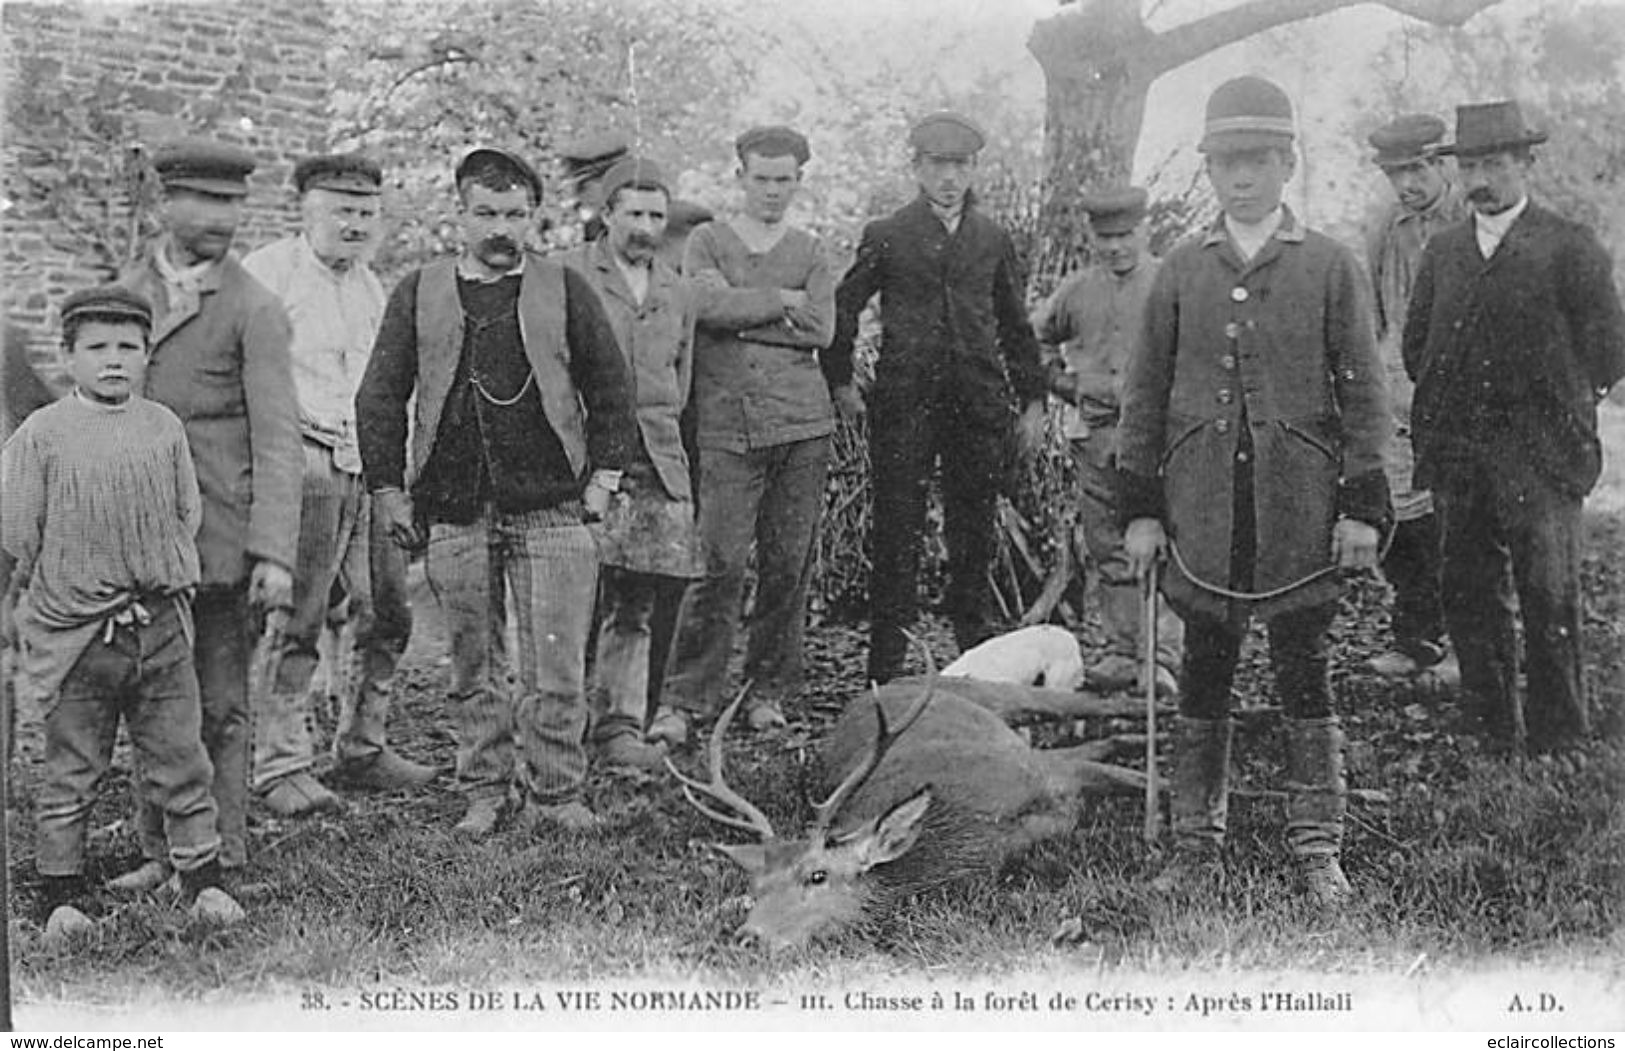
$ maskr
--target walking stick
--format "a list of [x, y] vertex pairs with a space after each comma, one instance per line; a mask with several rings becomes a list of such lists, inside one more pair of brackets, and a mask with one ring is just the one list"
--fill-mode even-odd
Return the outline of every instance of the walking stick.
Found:
[[1143, 649], [1142, 674], [1146, 705], [1146, 762], [1144, 838], [1148, 846], [1155, 846], [1159, 836], [1158, 783], [1156, 748], [1156, 733], [1158, 624], [1157, 605], [1159, 590], [1160, 562], [1153, 560], [1142, 577], [1141, 637]]
[[9, 646], [0, 660], [0, 743], [0, 794], [0, 1031], [13, 1032], [12, 995], [12, 974], [9, 931], [11, 917], [9, 872], [10, 862], [9, 836], [11, 831], [9, 787], [15, 723], [15, 701], [13, 675], [13, 654]]

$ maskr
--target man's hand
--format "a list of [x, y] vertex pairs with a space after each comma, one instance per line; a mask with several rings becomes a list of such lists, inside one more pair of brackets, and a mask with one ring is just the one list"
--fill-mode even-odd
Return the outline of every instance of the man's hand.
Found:
[[810, 296], [804, 289], [778, 289], [786, 322], [796, 329], [812, 329], [817, 326], [818, 320], [811, 304]]
[[293, 603], [293, 577], [288, 569], [274, 562], [262, 560], [255, 564], [250, 578], [248, 600], [251, 606], [263, 610], [292, 608]]
[[1348, 570], [1376, 569], [1378, 563], [1379, 535], [1377, 529], [1362, 521], [1351, 518], [1340, 518], [1335, 525], [1332, 541], [1332, 556], [1339, 567]]
[[382, 489], [372, 493], [372, 514], [384, 522], [387, 533], [395, 544], [409, 551], [416, 551], [424, 545], [426, 539], [419, 530], [411, 497], [406, 491], [395, 489]]
[[1016, 433], [1018, 453], [1024, 461], [1031, 461], [1044, 447], [1047, 428], [1047, 412], [1045, 403], [1040, 399], [1027, 404], [1016, 423]]
[[1153, 518], [1140, 518], [1131, 522], [1125, 532], [1124, 551], [1137, 578], [1143, 578], [1150, 570], [1152, 566], [1163, 558], [1167, 544], [1165, 531], [1160, 520]]
[[593, 522], [601, 521], [607, 512], [613, 495], [612, 491], [595, 478], [588, 483], [582, 497], [586, 520]]
[[852, 425], [858, 423], [866, 413], [866, 407], [862, 395], [854, 384], [848, 383], [833, 388], [832, 393], [835, 406], [841, 418]]

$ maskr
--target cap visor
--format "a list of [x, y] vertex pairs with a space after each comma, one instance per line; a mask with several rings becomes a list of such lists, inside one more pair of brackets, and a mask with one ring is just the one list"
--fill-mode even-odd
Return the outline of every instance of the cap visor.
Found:
[[187, 176], [165, 180], [164, 185], [169, 188], [179, 188], [222, 197], [246, 197], [249, 191], [246, 183], [236, 180]]

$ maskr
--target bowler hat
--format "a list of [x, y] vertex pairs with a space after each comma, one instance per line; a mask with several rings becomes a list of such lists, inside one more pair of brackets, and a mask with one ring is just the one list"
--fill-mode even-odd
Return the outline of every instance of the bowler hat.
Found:
[[985, 146], [985, 135], [976, 123], [963, 115], [949, 111], [940, 111], [928, 115], [917, 122], [910, 131], [908, 141], [917, 153], [941, 156], [973, 156]]
[[560, 147], [558, 154], [566, 179], [578, 182], [589, 180], [603, 174], [630, 151], [630, 141], [617, 131], [592, 134], [573, 140]]
[[618, 161], [605, 172], [601, 184], [601, 192], [606, 203], [620, 188], [631, 186], [639, 188], [658, 188], [666, 192], [669, 198], [669, 188], [664, 172], [652, 161], [636, 155], [629, 155]]
[[242, 197], [248, 194], [247, 177], [257, 166], [254, 156], [246, 150], [231, 144], [198, 137], [189, 137], [163, 144], [154, 151], [152, 162], [159, 179], [166, 188], [186, 189], [219, 196]]
[[1377, 151], [1372, 161], [1381, 168], [1402, 167], [1427, 160], [1438, 155], [1436, 145], [1445, 135], [1446, 127], [1444, 120], [1430, 114], [1409, 114], [1401, 116], [1377, 129], [1369, 135], [1368, 142]]
[[533, 167], [515, 153], [496, 147], [480, 147], [472, 150], [461, 159], [454, 170], [454, 180], [459, 186], [464, 180], [494, 169], [516, 178], [528, 186], [534, 200], [539, 203], [543, 194], [543, 182]]
[[150, 329], [152, 321], [152, 308], [148, 299], [139, 292], [119, 284], [110, 284], [75, 291], [64, 298], [60, 313], [64, 325], [75, 318], [94, 317], [98, 319], [130, 321]]
[[1215, 89], [1207, 102], [1203, 137], [1197, 148], [1202, 153], [1244, 150], [1290, 145], [1295, 135], [1292, 105], [1286, 93], [1273, 82], [1254, 75], [1244, 75], [1225, 82]]
[[1439, 147], [1436, 151], [1442, 155], [1473, 156], [1530, 146], [1546, 142], [1549, 136], [1546, 132], [1532, 129], [1525, 123], [1517, 100], [1502, 100], [1494, 102], [1466, 104], [1457, 107], [1456, 141]]
[[1130, 233], [1146, 215], [1148, 198], [1147, 191], [1139, 187], [1130, 186], [1100, 191], [1085, 195], [1080, 202], [1083, 209], [1088, 213], [1092, 229], [1098, 234], [1111, 236]]
[[739, 135], [735, 142], [736, 154], [743, 164], [747, 153], [755, 153], [764, 157], [793, 156], [798, 165], [805, 165], [810, 158], [810, 145], [804, 135], [788, 126], [780, 125], [754, 127]]
[[313, 189], [322, 189], [355, 195], [375, 196], [381, 193], [382, 170], [375, 161], [359, 153], [320, 155], [304, 158], [295, 165], [292, 176], [296, 190], [302, 194]]

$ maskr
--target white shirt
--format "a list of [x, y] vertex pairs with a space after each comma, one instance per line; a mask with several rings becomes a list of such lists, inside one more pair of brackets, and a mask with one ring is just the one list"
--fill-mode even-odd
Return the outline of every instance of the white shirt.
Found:
[[1514, 206], [1489, 216], [1475, 210], [1474, 219], [1477, 244], [1483, 257], [1487, 260], [1493, 255], [1510, 227], [1526, 209], [1529, 199], [1525, 194]]
[[1272, 212], [1256, 223], [1243, 223], [1226, 214], [1224, 220], [1227, 233], [1237, 250], [1246, 261], [1250, 261], [1267, 242], [1279, 228], [1284, 220], [1284, 210], [1279, 204]]

